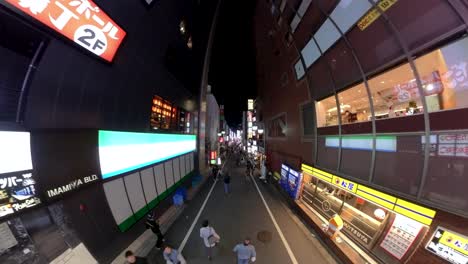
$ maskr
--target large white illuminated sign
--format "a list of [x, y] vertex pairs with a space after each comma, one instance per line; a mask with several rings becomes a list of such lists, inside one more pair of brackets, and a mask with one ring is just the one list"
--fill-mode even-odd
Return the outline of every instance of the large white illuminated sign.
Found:
[[99, 153], [101, 172], [104, 179], [111, 177], [149, 165], [169, 159], [183, 154], [191, 152], [196, 150], [196, 135], [162, 134], [126, 132], [108, 131], [99, 130]]
[[[342, 137], [342, 141], [341, 143], [343, 149], [368, 150], [372, 150], [372, 137], [368, 136], [351, 136], [349, 137]], [[396, 152], [397, 148], [397, 144], [396, 137], [392, 136], [377, 136], [376, 141], [376, 150], [386, 152]], [[336, 148], [339, 147], [339, 137], [333, 136], [330, 137], [326, 137], [325, 143], [326, 147], [332, 147]]]
[[30, 132], [20, 132], [0, 131], [0, 174], [11, 172], [30, 170], [33, 168], [32, 163], [31, 157], [30, 142]]

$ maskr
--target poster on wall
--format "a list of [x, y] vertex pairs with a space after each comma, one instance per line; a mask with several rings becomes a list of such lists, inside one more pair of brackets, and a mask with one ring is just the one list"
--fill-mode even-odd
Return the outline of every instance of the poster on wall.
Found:
[[29, 132], [0, 131], [0, 218], [5, 217], [35, 206], [42, 203], [38, 196], [31, 158], [30, 137]]
[[121, 28], [100, 8], [90, 0], [63, 0], [59, 1], [41, 0], [5, 0], [23, 13], [37, 20], [46, 26], [62, 35], [92, 53], [107, 61], [111, 62], [126, 34], [126, 32]]
[[468, 264], [468, 237], [461, 235], [449, 230], [442, 227], [437, 227], [432, 237], [426, 246], [426, 250], [453, 264]]
[[422, 224], [406, 217], [401, 215], [397, 214], [392, 225], [380, 245], [385, 251], [399, 260], [403, 258], [414, 242], [421, 230], [423, 226]]

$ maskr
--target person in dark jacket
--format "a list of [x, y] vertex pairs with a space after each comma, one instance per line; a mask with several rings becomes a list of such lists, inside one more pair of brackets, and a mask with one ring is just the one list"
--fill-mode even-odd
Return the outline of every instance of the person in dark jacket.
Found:
[[148, 264], [148, 262], [146, 258], [135, 256], [133, 252], [129, 250], [127, 252], [126, 250], [125, 256], [127, 263], [132, 264]]
[[226, 174], [225, 172], [223, 180], [224, 182], [224, 186], [225, 194], [229, 194], [230, 192], [230, 184], [231, 178], [228, 172], [226, 170]]
[[160, 229], [159, 221], [154, 219], [154, 218], [153, 214], [148, 214], [147, 217], [145, 224], [145, 225], [147, 229], [151, 229], [153, 233], [157, 236], [156, 248], [159, 249], [161, 249], [164, 239], [164, 235], [162, 233]]

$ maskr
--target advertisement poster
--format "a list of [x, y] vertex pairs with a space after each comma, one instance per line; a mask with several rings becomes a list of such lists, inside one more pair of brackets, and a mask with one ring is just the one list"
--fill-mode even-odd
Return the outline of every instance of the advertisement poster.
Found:
[[403, 258], [414, 242], [422, 228], [422, 224], [415, 221], [406, 217], [397, 214], [391, 227], [385, 237], [380, 246], [391, 255], [400, 260]]
[[126, 32], [121, 28], [101, 9], [89, 0], [64, 0], [60, 1], [40, 0], [7, 0], [7, 2], [15, 7], [22, 12], [39, 21], [48, 27], [64, 36], [85, 49], [107, 61], [111, 62], [120, 45], [126, 34]]
[[24, 209], [32, 207], [42, 203], [37, 196], [36, 181], [33, 175], [33, 170], [31, 157], [30, 140], [30, 133], [24, 132], [0, 131], [0, 159], [2, 162], [0, 165], [0, 218], [11, 215]]
[[426, 250], [442, 258], [451, 263], [456, 264], [464, 264], [468, 263], [468, 237], [461, 235], [449, 230], [442, 227], [438, 227], [435, 231], [432, 237], [429, 242], [426, 246]]

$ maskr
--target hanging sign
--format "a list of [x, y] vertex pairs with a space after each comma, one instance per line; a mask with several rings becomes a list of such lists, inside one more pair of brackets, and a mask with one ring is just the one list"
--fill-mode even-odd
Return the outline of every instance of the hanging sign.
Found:
[[104, 12], [90, 0], [7, 0], [5, 1], [14, 6], [21, 11], [37, 20], [81, 46], [96, 55], [110, 62], [113, 58], [115, 54], [126, 34], [126, 32], [121, 28]]

